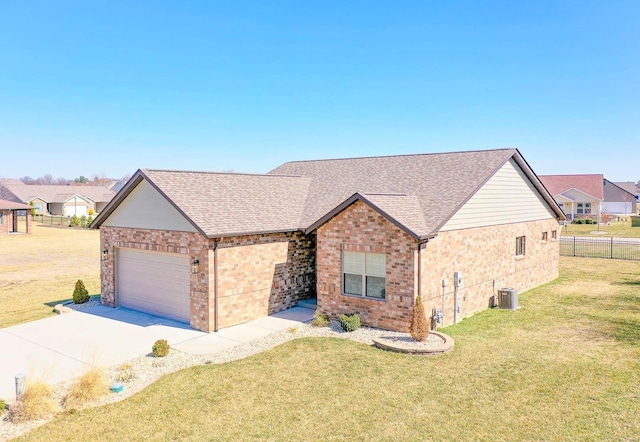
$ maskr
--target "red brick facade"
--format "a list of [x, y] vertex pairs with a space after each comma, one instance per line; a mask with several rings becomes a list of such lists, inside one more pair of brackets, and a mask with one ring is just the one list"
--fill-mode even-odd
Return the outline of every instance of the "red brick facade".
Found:
[[261, 317], [293, 306], [300, 300], [315, 296], [315, 240], [298, 232], [238, 237], [219, 240], [209, 240], [198, 233], [124, 228], [101, 226], [101, 250], [108, 250], [107, 259], [103, 261], [101, 271], [102, 303], [113, 307], [117, 306], [115, 275], [115, 248], [128, 248], [160, 252], [184, 254], [199, 261], [199, 272], [190, 276], [191, 327], [208, 332], [215, 330], [216, 282], [214, 260], [217, 255], [218, 329]]
[[[0, 222], [0, 233], [5, 235], [11, 233], [15, 231], [14, 226], [17, 221], [17, 210], [0, 210], [1, 215]], [[26, 224], [25, 231], [17, 230], [17, 233], [31, 233], [32, 225], [32, 219], [31, 214], [29, 210], [25, 210], [26, 214]]]
[[[318, 311], [335, 316], [351, 312], [360, 312], [363, 324], [390, 330], [408, 331], [415, 297], [421, 292], [428, 316], [434, 306], [444, 310], [444, 325], [454, 322], [453, 272], [460, 271], [464, 276], [459, 292], [460, 307], [459, 320], [488, 307], [495, 288], [514, 287], [521, 292], [557, 278], [559, 247], [557, 240], [551, 240], [551, 230], [559, 230], [558, 220], [552, 219], [467, 229], [441, 233], [424, 245], [418, 255], [418, 242], [364, 203], [356, 202], [319, 228], [317, 233]], [[381, 253], [386, 254], [386, 300], [381, 300], [342, 294], [342, 250]], [[517, 235], [527, 237], [525, 256], [515, 257], [515, 243]], [[542, 241], [543, 231], [548, 232], [548, 241]], [[441, 286], [444, 278], [446, 287]]]
[[[317, 232], [317, 249], [318, 311], [335, 317], [345, 313], [356, 312], [360, 314], [363, 324], [384, 329], [407, 331], [410, 324], [414, 299], [414, 287], [417, 275], [415, 271], [414, 256], [417, 251], [417, 242], [403, 231], [365, 204], [361, 202], [357, 202], [320, 227]], [[385, 299], [381, 300], [342, 294], [342, 250], [377, 253], [384, 253], [386, 257], [386, 292]]]

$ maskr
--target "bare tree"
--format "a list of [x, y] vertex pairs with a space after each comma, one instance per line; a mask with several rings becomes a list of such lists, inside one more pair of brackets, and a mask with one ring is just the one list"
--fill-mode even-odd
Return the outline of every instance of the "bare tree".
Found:
[[93, 174], [91, 183], [94, 185], [108, 187], [111, 182], [115, 181], [110, 178], [106, 177], [104, 173], [99, 176], [98, 175], [94, 175]]

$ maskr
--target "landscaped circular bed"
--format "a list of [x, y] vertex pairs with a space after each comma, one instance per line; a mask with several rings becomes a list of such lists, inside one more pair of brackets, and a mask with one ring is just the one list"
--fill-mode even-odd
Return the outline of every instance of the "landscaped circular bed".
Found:
[[419, 355], [435, 355], [444, 353], [450, 351], [454, 345], [454, 339], [443, 333], [431, 331], [426, 340], [421, 342], [415, 340], [409, 336], [402, 336], [389, 334], [373, 338], [374, 345], [379, 348], [390, 351]]

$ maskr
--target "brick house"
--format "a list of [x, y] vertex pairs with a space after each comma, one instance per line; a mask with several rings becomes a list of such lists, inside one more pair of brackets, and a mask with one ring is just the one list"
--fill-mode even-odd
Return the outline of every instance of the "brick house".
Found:
[[[190, 323], [193, 328], [209, 332], [264, 316], [296, 305], [298, 301], [317, 296], [318, 310], [335, 316], [347, 312], [360, 312], [364, 324], [391, 330], [407, 331], [415, 296], [422, 295], [427, 311], [441, 309], [446, 325], [488, 307], [497, 288], [508, 286], [523, 291], [557, 278], [559, 250], [557, 236], [563, 213], [516, 148], [498, 150], [292, 162], [286, 163], [264, 175], [148, 170], [138, 170], [91, 226], [101, 230], [102, 265], [101, 271], [102, 301], [105, 305], [133, 308]], [[465, 275], [458, 289], [459, 306], [454, 316], [453, 272]]]
[[44, 214], [60, 216], [88, 216], [91, 210], [97, 213], [102, 211], [115, 195], [114, 191], [101, 186], [83, 186], [51, 185], [28, 185], [20, 182], [8, 181], [1, 185], [3, 195], [7, 199], [28, 204], [32, 204], [35, 214]]

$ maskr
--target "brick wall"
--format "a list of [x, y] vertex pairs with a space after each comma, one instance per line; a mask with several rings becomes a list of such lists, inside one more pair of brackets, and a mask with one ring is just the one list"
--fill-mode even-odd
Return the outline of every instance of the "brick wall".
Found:
[[[553, 219], [443, 232], [422, 247], [418, 261], [418, 243], [363, 202], [357, 202], [318, 229], [317, 275], [318, 311], [335, 316], [353, 311], [361, 313], [363, 324], [390, 330], [409, 331], [414, 298], [418, 293], [418, 273], [421, 281], [420, 288], [428, 317], [433, 307], [444, 309], [444, 320], [447, 325], [453, 322], [454, 300], [453, 273], [460, 270], [463, 274], [463, 283], [459, 291], [460, 319], [487, 308], [494, 291], [494, 279], [496, 289], [514, 286], [520, 293], [558, 277], [559, 242], [551, 239], [551, 230], [559, 231], [559, 223]], [[386, 254], [386, 299], [382, 301], [342, 294], [341, 250], [381, 253]], [[516, 236], [526, 236], [526, 254], [522, 257], [515, 257]], [[542, 231], [547, 231], [548, 241], [542, 241]], [[442, 288], [442, 279], [445, 279], [446, 287]]]
[[[460, 312], [459, 319], [463, 318], [488, 307], [495, 288], [515, 287], [520, 293], [554, 279], [558, 276], [559, 243], [551, 238], [551, 230], [560, 231], [558, 221], [554, 219], [468, 229], [440, 233], [437, 237], [429, 241], [421, 252], [421, 268], [422, 284], [421, 289], [427, 315], [430, 315], [433, 307], [443, 309], [445, 326], [454, 322], [454, 294], [453, 275], [455, 271], [461, 271], [463, 275], [463, 282], [459, 291]], [[526, 236], [525, 256], [515, 257], [515, 244], [517, 236]], [[542, 241], [542, 231], [547, 231], [548, 241]], [[446, 285], [443, 290], [442, 283], [444, 278]]]
[[224, 238], [217, 244], [218, 264], [218, 285], [219, 329], [248, 321], [292, 307], [300, 300], [311, 298], [315, 295], [315, 237], [297, 232]]
[[[414, 289], [416, 274], [414, 266], [414, 256], [417, 250], [417, 242], [363, 202], [357, 202], [319, 228], [317, 232], [317, 273], [318, 311], [335, 317], [345, 313], [358, 312], [364, 325], [393, 330], [407, 331], [410, 324], [414, 299]], [[384, 300], [379, 300], [342, 294], [342, 279], [341, 256], [342, 250], [377, 253], [384, 253], [386, 257], [386, 295]]]
[[118, 304], [115, 295], [115, 248], [120, 247], [189, 255], [190, 259], [197, 258], [201, 264], [199, 274], [191, 274], [191, 327], [209, 332], [214, 330], [215, 301], [214, 296], [215, 292], [214, 255], [218, 260], [218, 328], [222, 328], [262, 317], [293, 306], [300, 300], [315, 296], [315, 238], [298, 232], [225, 238], [220, 240], [208, 240], [198, 233], [109, 227], [102, 225], [101, 229], [101, 250], [108, 249], [108, 259], [102, 262], [101, 269], [102, 303], [114, 307]]
[[124, 248], [189, 255], [190, 259], [197, 258], [200, 263], [200, 270], [198, 274], [191, 274], [190, 295], [191, 313], [190, 326], [195, 329], [210, 332], [209, 309], [209, 268], [207, 248], [208, 241], [201, 235], [197, 233], [170, 231], [137, 229], [114, 227], [109, 227], [102, 225], [100, 229], [101, 243], [101, 251], [106, 248], [108, 252], [108, 259], [101, 262], [101, 303], [115, 308], [117, 301], [115, 295], [115, 248], [119, 247]]
[[0, 220], [0, 234], [4, 234], [5, 235], [9, 233], [11, 231], [11, 227], [13, 223], [10, 210], [2, 210], [0, 212], [2, 216]]

